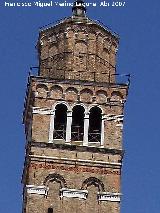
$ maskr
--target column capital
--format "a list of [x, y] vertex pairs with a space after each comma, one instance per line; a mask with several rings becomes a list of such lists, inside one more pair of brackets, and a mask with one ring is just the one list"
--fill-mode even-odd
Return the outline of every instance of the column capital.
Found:
[[85, 112], [84, 115], [84, 119], [89, 119], [90, 112]]
[[72, 110], [67, 110], [67, 117], [71, 117], [72, 115]]

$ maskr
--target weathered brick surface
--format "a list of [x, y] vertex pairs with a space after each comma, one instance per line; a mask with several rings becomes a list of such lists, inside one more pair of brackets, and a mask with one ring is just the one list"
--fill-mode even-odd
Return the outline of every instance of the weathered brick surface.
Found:
[[[89, 79], [93, 81], [96, 78], [96, 81], [102, 81], [107, 82], [110, 78], [110, 82], [114, 82], [115, 63], [116, 65], [115, 56], [117, 51], [118, 45], [118, 38], [114, 36], [108, 31], [99, 25], [88, 19], [77, 22], [71, 19], [69, 19], [58, 25], [57, 25], [41, 32], [40, 33], [38, 44], [40, 62], [41, 74], [42, 76], [46, 76], [62, 78], [75, 79], [79, 79], [84, 80]], [[95, 78], [93, 72], [96, 72]], [[83, 73], [81, 76], [79, 72]]]
[[[115, 75], [116, 54], [118, 43], [118, 38], [111, 34], [109, 31], [89, 20], [84, 20], [79, 23], [70, 19], [68, 19], [60, 24], [47, 29], [40, 32], [38, 43], [38, 49], [40, 65], [40, 76], [30, 78], [29, 87], [25, 108], [24, 116], [25, 130], [28, 142], [26, 149], [26, 158], [23, 175], [24, 189], [26, 185], [45, 186], [49, 189], [47, 195], [29, 194], [24, 190], [24, 206], [23, 213], [47, 213], [47, 208], [52, 207], [56, 213], [66, 213], [70, 212], [77, 213], [104, 213], [108, 212], [113, 213], [120, 213], [120, 202], [98, 201], [97, 196], [99, 192], [120, 193], [121, 162], [123, 157], [122, 144], [122, 133], [123, 121], [120, 116], [122, 117], [128, 88], [127, 84], [117, 84], [115, 81]], [[68, 113], [77, 105], [83, 106], [85, 111], [89, 114], [92, 107], [96, 106], [100, 108], [104, 122], [104, 146], [102, 147], [100, 143], [96, 144], [88, 144], [88, 148], [83, 146], [83, 141], [72, 141], [68, 144], [65, 140], [52, 140], [53, 145], [49, 143], [51, 115], [59, 103], [66, 104]], [[88, 190], [88, 195], [86, 200], [75, 198], [62, 197], [60, 192], [62, 188], [82, 190]], [[94, 178], [100, 182], [92, 181], [86, 185], [83, 183], [90, 178]], [[55, 178], [47, 179], [52, 174]], [[60, 179], [55, 177], [59, 174]]]

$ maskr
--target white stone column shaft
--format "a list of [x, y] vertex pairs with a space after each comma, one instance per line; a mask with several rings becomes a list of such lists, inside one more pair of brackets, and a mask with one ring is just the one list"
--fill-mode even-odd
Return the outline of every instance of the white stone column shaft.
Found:
[[50, 123], [49, 136], [49, 143], [53, 143], [53, 139], [54, 127], [54, 121], [55, 115], [55, 111], [52, 111], [50, 118]]
[[72, 111], [67, 111], [67, 119], [66, 132], [66, 141], [67, 143], [71, 142], [71, 132], [72, 118]]
[[105, 119], [104, 115], [102, 115], [101, 128], [101, 146], [104, 147], [104, 131], [105, 131], [104, 127]]
[[88, 146], [88, 138], [89, 124], [89, 113], [86, 113], [84, 119], [84, 130], [83, 143], [84, 146]]

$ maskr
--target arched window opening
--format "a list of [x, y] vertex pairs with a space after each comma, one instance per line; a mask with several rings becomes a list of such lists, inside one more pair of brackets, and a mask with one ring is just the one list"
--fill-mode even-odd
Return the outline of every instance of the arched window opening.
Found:
[[53, 213], [53, 208], [48, 208], [48, 212], [46, 213]]
[[65, 141], [66, 135], [66, 131], [67, 115], [67, 107], [63, 104], [59, 104], [58, 106], [57, 104], [55, 111], [54, 126], [54, 133], [53, 138], [56, 139], [64, 139]]
[[71, 136], [71, 140], [74, 141], [83, 141], [84, 129], [84, 109], [83, 107], [78, 105], [79, 106], [75, 106], [73, 109], [72, 116], [72, 121]]
[[101, 109], [97, 107], [93, 107], [93, 109], [92, 107], [90, 111], [89, 122], [89, 128], [88, 141], [91, 142], [101, 142], [101, 126], [102, 120], [102, 116], [101, 112], [102, 113]]

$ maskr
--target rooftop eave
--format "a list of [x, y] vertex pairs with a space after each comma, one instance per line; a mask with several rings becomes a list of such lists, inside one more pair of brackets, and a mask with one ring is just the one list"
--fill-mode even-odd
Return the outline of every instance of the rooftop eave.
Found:
[[63, 25], [68, 24], [72, 24], [74, 23], [79, 24], [94, 25], [98, 27], [102, 30], [108, 33], [115, 38], [116, 41], [119, 41], [120, 37], [119, 36], [116, 32], [114, 32], [106, 26], [103, 25], [103, 24], [96, 20], [92, 20], [85, 16], [85, 17], [72, 16], [61, 20], [57, 23], [56, 24], [52, 23], [48, 25], [46, 25], [40, 28], [39, 32], [40, 34], [45, 32], [46, 31], [51, 31], [49, 30], [54, 29]]

